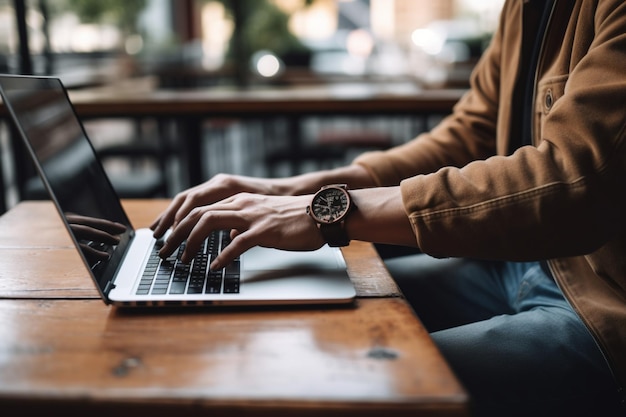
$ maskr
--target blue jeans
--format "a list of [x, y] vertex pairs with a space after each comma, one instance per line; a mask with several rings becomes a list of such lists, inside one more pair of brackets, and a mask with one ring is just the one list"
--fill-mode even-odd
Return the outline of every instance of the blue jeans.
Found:
[[436, 259], [423, 255], [412, 255], [385, 261], [392, 275], [455, 373], [471, 396], [473, 416], [619, 416], [616, 385], [604, 357], [587, 329], [566, 300], [552, 278], [543, 271], [538, 263], [491, 262], [462, 259]]

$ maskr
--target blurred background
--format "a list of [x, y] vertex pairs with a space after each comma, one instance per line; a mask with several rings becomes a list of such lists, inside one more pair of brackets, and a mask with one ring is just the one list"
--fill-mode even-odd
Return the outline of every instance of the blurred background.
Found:
[[67, 85], [76, 87], [146, 74], [158, 75], [163, 86], [192, 84], [213, 85], [268, 82], [297, 83], [325, 80], [340, 81], [355, 77], [382, 78], [410, 77], [428, 85], [464, 85], [467, 81], [468, 71], [487, 43], [496, 24], [502, 0], [146, 0], [0, 0], [0, 72], [11, 72], [61, 75]]
[[[196, 91], [217, 92], [296, 91], [333, 88], [345, 95], [374, 96], [366, 89], [379, 88], [388, 96], [394, 93], [419, 95], [442, 90], [462, 92], [467, 87], [471, 70], [492, 36], [504, 0], [28, 0], [0, 0], [0, 73], [54, 75], [61, 78], [70, 91], [112, 91], [131, 87], [148, 91]], [[185, 158], [172, 158], [181, 141], [180, 119], [165, 127], [159, 117], [125, 117], [104, 113], [84, 118], [85, 126], [97, 148], [110, 157], [104, 166], [111, 174], [127, 179], [136, 174], [136, 184], [117, 182], [122, 198], [167, 197], [218, 172], [279, 176], [345, 163], [363, 150], [388, 147], [410, 139], [430, 127], [448, 112], [443, 104], [434, 112], [408, 110], [367, 114], [322, 115], [304, 110], [297, 118], [237, 116], [204, 119], [195, 134], [201, 135], [202, 166], [200, 174], [191, 179], [185, 170]], [[25, 194], [22, 184], [33, 173], [23, 168], [18, 144], [12, 139], [11, 125], [3, 118], [0, 134], [3, 191], [0, 203], [5, 209], [23, 199], [37, 197]], [[164, 131], [168, 139], [167, 159], [154, 157], [154, 135], [160, 135], [159, 144], [163, 146]], [[305, 158], [286, 145], [293, 142], [293, 137], [316, 158]], [[152, 141], [148, 147], [138, 146], [138, 139]], [[297, 122], [297, 130], [288, 127]]]

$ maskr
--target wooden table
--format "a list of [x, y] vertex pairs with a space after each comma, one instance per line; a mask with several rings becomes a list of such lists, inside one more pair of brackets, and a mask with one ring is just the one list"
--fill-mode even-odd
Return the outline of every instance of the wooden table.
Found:
[[[214, 309], [126, 310], [107, 306], [100, 300], [51, 203], [47, 202], [22, 202], [0, 218], [0, 408], [6, 417], [11, 409], [15, 415], [103, 416], [270, 416], [281, 415], [310, 416], [466, 416], [468, 398], [409, 305], [405, 301], [370, 244], [355, 241], [343, 252], [358, 293], [357, 302], [351, 307], [229, 308]], [[168, 203], [164, 200], [130, 200], [123, 202], [135, 227], [145, 227]]]
[[72, 90], [69, 95], [79, 114], [85, 117], [99, 117], [103, 114], [125, 116], [148, 114], [168, 117], [173, 114], [202, 116], [208, 118], [214, 116], [269, 116], [279, 114], [295, 115], [310, 114], [333, 115], [337, 114], [368, 115], [375, 114], [448, 113], [467, 89], [424, 89], [410, 82], [321, 84], [283, 87], [256, 87], [242, 88], [222, 87], [183, 89], [158, 89], [150, 78], [136, 80], [132, 79], [100, 87]]

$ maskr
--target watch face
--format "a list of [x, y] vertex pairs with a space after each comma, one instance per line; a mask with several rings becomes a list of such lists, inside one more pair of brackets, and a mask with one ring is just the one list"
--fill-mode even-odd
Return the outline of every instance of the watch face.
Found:
[[347, 213], [349, 206], [349, 201], [347, 192], [340, 188], [327, 188], [318, 192], [313, 200], [311, 207], [312, 214], [321, 222], [326, 223], [332, 223], [338, 221]]

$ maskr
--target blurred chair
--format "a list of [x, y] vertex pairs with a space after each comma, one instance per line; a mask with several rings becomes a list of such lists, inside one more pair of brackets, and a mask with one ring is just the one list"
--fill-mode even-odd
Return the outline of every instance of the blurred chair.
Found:
[[85, 127], [93, 143], [97, 153], [116, 191], [121, 198], [145, 198], [168, 197], [174, 193], [170, 176], [171, 172], [169, 164], [172, 159], [179, 157], [179, 152], [173, 146], [165, 121], [132, 119], [128, 120], [113, 120], [105, 119], [85, 122]]
[[[96, 150], [117, 193], [122, 198], [148, 198], [165, 197], [169, 194], [162, 151], [154, 146], [138, 144], [127, 144], [107, 147]], [[121, 169], [119, 173], [115, 168], [109, 168], [111, 163], [128, 165], [128, 169]]]

